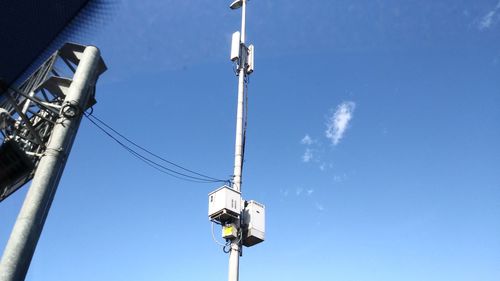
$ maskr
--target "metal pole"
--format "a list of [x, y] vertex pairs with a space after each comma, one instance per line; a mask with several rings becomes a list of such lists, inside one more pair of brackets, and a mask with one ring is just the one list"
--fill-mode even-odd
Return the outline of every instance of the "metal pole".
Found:
[[[54, 128], [45, 152], [41, 158], [35, 175], [20, 212], [0, 262], [0, 281], [17, 281], [24, 280], [40, 236], [68, 157], [83, 114], [80, 110], [77, 115], [72, 118], [67, 114], [61, 114]], [[65, 99], [65, 104], [70, 104], [81, 109], [87, 104], [92, 88], [95, 84], [100, 56], [100, 51], [96, 47], [90, 46], [84, 50], [67, 95]]]
[[[245, 65], [240, 65], [238, 85], [238, 92], [237, 115], [236, 132], [235, 151], [234, 174], [234, 179], [233, 181], [234, 187], [237, 191], [241, 192], [242, 173], [243, 153], [243, 119], [244, 97], [245, 93], [244, 91], [244, 87], [246, 72]], [[245, 43], [245, 30], [246, 8], [246, 0], [243, 0], [242, 9], [242, 21], [241, 40], [241, 44], [244, 45]], [[241, 56], [244, 57], [243, 53]]]
[[[244, 63], [240, 67], [238, 85], [238, 93], [237, 114], [236, 131], [235, 152], [234, 173], [233, 188], [241, 193], [243, 157], [243, 121], [244, 100], [245, 92], [244, 87], [246, 72], [245, 59], [243, 59]], [[231, 248], [229, 256], [229, 266], [228, 281], [239, 281], [239, 262], [241, 243], [240, 238], [236, 238], [231, 241]], [[246, 0], [242, 0], [242, 13], [241, 36], [241, 45], [245, 45], [246, 19]], [[237, 225], [239, 233], [241, 231], [239, 223]], [[241, 54], [242, 57], [246, 57], [246, 54]]]

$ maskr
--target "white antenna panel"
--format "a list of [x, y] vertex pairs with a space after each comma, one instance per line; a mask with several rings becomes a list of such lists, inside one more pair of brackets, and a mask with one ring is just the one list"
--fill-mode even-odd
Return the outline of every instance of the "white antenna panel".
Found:
[[234, 33], [233, 33], [232, 37], [231, 52], [231, 61], [233, 61], [238, 60], [240, 56], [240, 52], [241, 36], [239, 31], [238, 31]]
[[254, 70], [254, 45], [250, 45], [248, 49], [248, 64], [247, 73], [251, 74]]

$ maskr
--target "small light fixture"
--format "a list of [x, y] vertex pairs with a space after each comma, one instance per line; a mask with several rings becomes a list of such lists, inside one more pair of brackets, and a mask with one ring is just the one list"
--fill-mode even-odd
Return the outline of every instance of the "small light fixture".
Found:
[[231, 9], [235, 10], [240, 8], [240, 6], [241, 8], [243, 4], [243, 0], [235, 0], [230, 6]]

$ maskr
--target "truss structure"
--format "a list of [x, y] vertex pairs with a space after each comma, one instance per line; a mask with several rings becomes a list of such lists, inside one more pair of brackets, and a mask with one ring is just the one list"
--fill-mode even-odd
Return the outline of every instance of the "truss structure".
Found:
[[[78, 65], [81, 54], [85, 50], [85, 46], [71, 43], [66, 43], [63, 47], [50, 56], [34, 73], [17, 88], [12, 87], [5, 90], [0, 100], [0, 202], [33, 178], [40, 156], [45, 152], [46, 145], [51, 137], [52, 130], [60, 116], [70, 117], [86, 110], [96, 103], [94, 96], [95, 86], [91, 87], [91, 97], [89, 103], [83, 108], [78, 108], [71, 104], [64, 102], [66, 94], [72, 82], [72, 78]], [[105, 65], [101, 58], [98, 76], [106, 70]]]

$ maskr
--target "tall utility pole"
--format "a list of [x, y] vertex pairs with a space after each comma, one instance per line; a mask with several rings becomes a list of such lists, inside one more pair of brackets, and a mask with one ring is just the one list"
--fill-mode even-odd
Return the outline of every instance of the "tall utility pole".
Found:
[[53, 128], [52, 133], [44, 151], [40, 158], [38, 166], [31, 185], [3, 254], [0, 264], [0, 281], [19, 281], [24, 280], [45, 222], [74, 140], [83, 114], [94, 92], [94, 86], [99, 75], [103, 70], [103, 65], [99, 50], [92, 46], [87, 47], [79, 46], [82, 50], [73, 50], [72, 57], [79, 58], [79, 62], [66, 94], [64, 101], [60, 107], [59, 117]]
[[235, 0], [229, 7], [234, 10], [241, 8], [242, 16], [241, 31], [236, 32], [232, 35], [231, 60], [237, 64], [236, 73], [238, 77], [238, 89], [234, 169], [232, 188], [228, 186], [223, 186], [209, 194], [209, 206], [208, 213], [210, 221], [222, 225], [222, 237], [227, 240], [223, 251], [229, 254], [229, 264], [228, 281], [239, 281], [239, 259], [242, 254], [242, 246], [250, 247], [265, 241], [265, 206], [253, 200], [247, 201], [243, 199], [241, 191], [242, 181], [242, 173], [244, 158], [247, 114], [246, 109], [248, 76], [254, 71], [254, 45], [245, 45], [246, 37], [246, 7], [248, 0]]
[[[233, 188], [237, 191], [241, 193], [244, 146], [244, 105], [246, 92], [245, 91], [245, 86], [247, 73], [247, 47], [245, 46], [246, 26], [246, 8], [247, 0], [234, 1], [230, 8], [234, 9], [238, 9], [240, 6], [242, 11], [241, 32], [240, 42], [239, 46], [240, 50], [239, 64], [238, 85], [237, 114], [236, 125], [235, 158], [234, 163], [234, 171]], [[239, 277], [239, 260], [241, 249], [241, 240], [237, 237], [232, 239], [230, 246], [229, 261], [229, 268], [228, 281], [238, 281]], [[237, 225], [237, 229], [242, 226]]]

